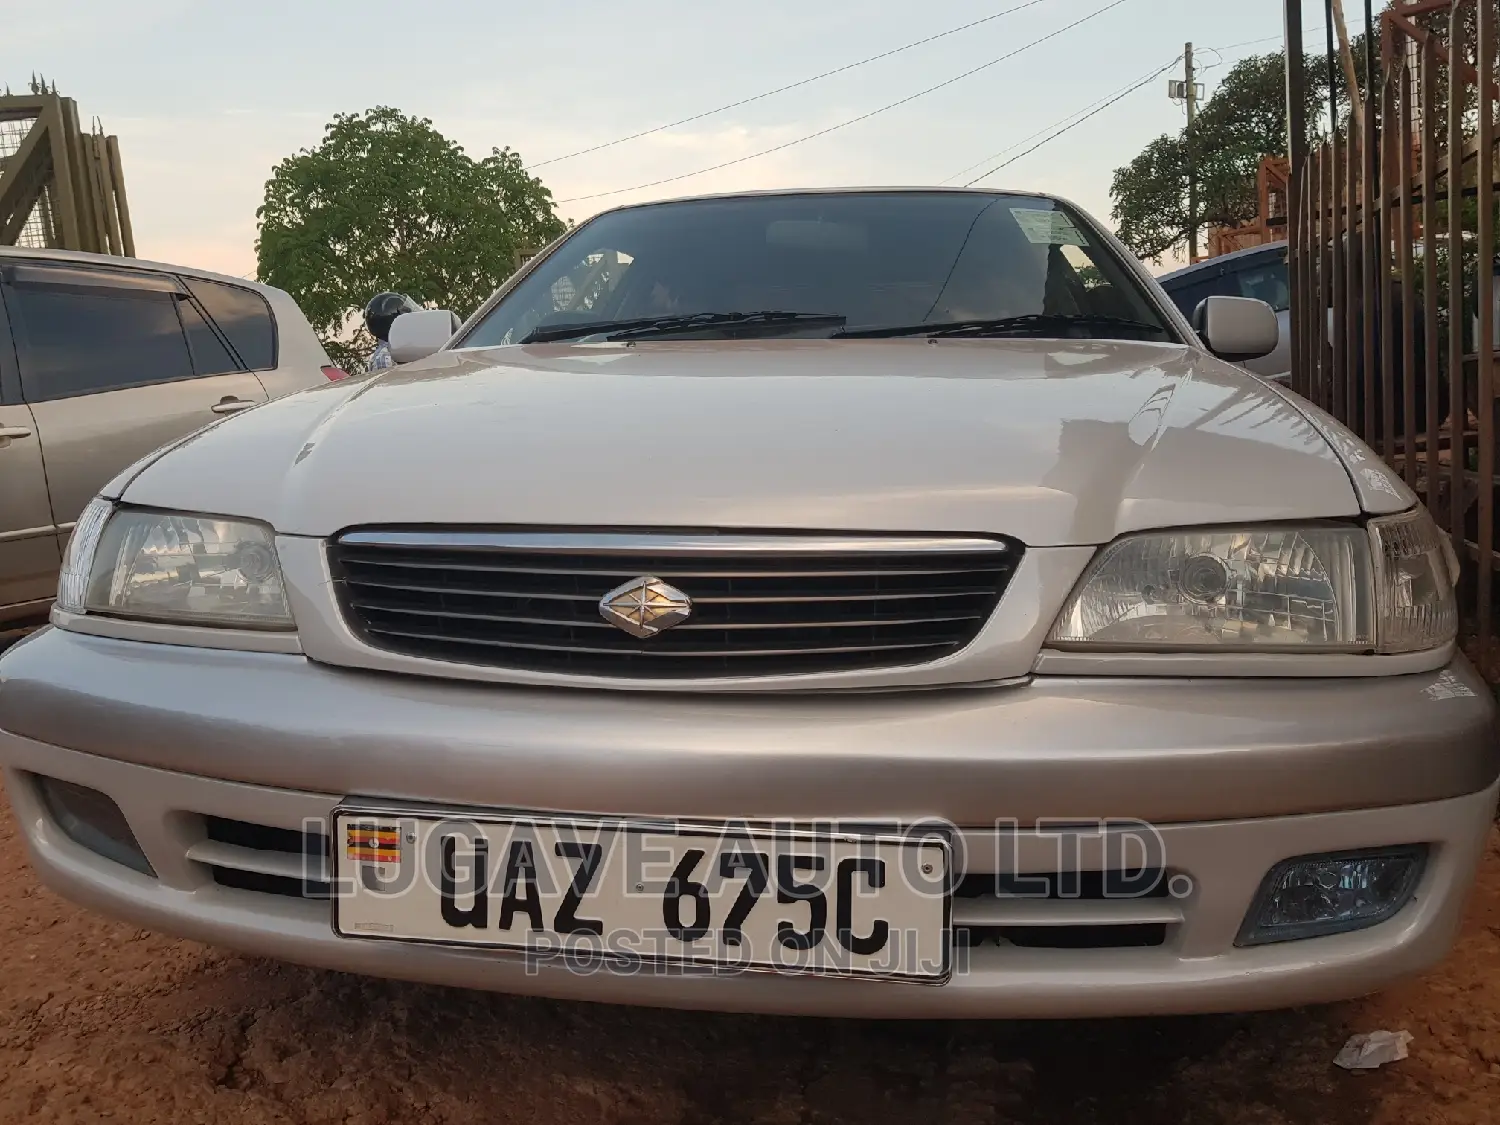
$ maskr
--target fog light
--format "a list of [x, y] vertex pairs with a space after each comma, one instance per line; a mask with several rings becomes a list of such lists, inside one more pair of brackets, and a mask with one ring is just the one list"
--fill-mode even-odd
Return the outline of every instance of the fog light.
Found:
[[117, 804], [106, 795], [94, 789], [51, 778], [36, 777], [37, 787], [46, 810], [68, 838], [92, 852], [154, 878], [155, 873]]
[[1278, 864], [1265, 878], [1235, 944], [1242, 947], [1307, 938], [1364, 929], [1384, 921], [1396, 914], [1410, 899], [1425, 866], [1427, 845], [1400, 847], [1297, 857]]

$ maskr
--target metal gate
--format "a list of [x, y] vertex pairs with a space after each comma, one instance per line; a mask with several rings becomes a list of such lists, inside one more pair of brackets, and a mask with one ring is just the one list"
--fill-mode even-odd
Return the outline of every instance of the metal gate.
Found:
[[1471, 655], [1491, 674], [1500, 673], [1495, 642], [1496, 360], [1500, 345], [1495, 249], [1496, 0], [1458, 0], [1434, 19], [1434, 3], [1393, 4], [1383, 16], [1378, 81], [1354, 120], [1344, 119], [1324, 144], [1310, 151], [1295, 184], [1296, 204], [1289, 234], [1293, 297], [1293, 388], [1346, 423], [1401, 473], [1452, 536], [1466, 572], [1459, 590]]

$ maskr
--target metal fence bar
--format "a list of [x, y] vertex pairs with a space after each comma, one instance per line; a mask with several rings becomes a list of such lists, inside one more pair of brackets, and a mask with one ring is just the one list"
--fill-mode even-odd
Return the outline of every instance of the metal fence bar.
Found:
[[1394, 125], [1396, 115], [1394, 74], [1389, 74], [1379, 87], [1379, 103], [1382, 126], [1379, 135], [1379, 209], [1375, 233], [1378, 241], [1377, 263], [1378, 275], [1374, 296], [1378, 304], [1377, 319], [1380, 336], [1379, 451], [1388, 464], [1395, 463], [1395, 393], [1396, 365], [1395, 311], [1398, 307], [1397, 292], [1393, 277], [1393, 248], [1394, 206], [1389, 186], [1395, 178], [1396, 146], [1400, 134]]
[[1376, 126], [1378, 98], [1366, 98], [1360, 142], [1360, 202], [1359, 215], [1362, 305], [1361, 314], [1362, 343], [1361, 362], [1363, 415], [1360, 436], [1370, 445], [1378, 444], [1375, 382], [1380, 362], [1376, 335], [1378, 303], [1383, 286], [1376, 269], [1380, 256], [1377, 238], [1375, 201], [1377, 166], [1376, 161], [1378, 141]]
[[1311, 171], [1310, 246], [1309, 244], [1312, 284], [1308, 291], [1312, 298], [1306, 319], [1311, 347], [1310, 364], [1311, 400], [1327, 410], [1330, 368], [1329, 357], [1329, 335], [1325, 310], [1329, 308], [1327, 247], [1330, 230], [1328, 219], [1328, 191], [1326, 149], [1320, 147], [1309, 154], [1308, 165]]
[[[1464, 391], [1462, 209], [1463, 164], [1450, 158], [1448, 165], [1446, 198], [1448, 206], [1448, 380], [1450, 400], [1449, 427], [1449, 456], [1446, 475], [1449, 500], [1448, 530], [1460, 559], [1466, 557], [1464, 530], [1465, 459], [1466, 397]], [[1447, 144], [1451, 155], [1463, 136], [1464, 84], [1452, 80], [1455, 67], [1449, 66]], [[1465, 52], [1464, 4], [1455, 3], [1451, 11], [1449, 49], [1451, 59], [1460, 60]]]
[[[1314, 181], [1310, 166], [1305, 162], [1294, 184], [1296, 200], [1288, 199], [1288, 228], [1290, 235], [1290, 261], [1293, 271], [1291, 282], [1303, 291], [1311, 291], [1313, 284], [1311, 257], [1315, 244], [1312, 234], [1312, 206]], [[1313, 370], [1314, 340], [1310, 310], [1293, 301], [1290, 308], [1294, 339], [1294, 358], [1291, 381], [1293, 389], [1306, 396], [1311, 395], [1314, 379]]]
[[1345, 336], [1345, 413], [1340, 417], [1356, 431], [1361, 427], [1355, 417], [1361, 400], [1359, 386], [1361, 362], [1359, 319], [1363, 303], [1359, 274], [1360, 248], [1357, 236], [1356, 216], [1359, 197], [1360, 173], [1358, 151], [1358, 130], [1355, 122], [1351, 120], [1345, 147], [1345, 192], [1342, 237], [1346, 252], [1345, 306], [1342, 311]]
[[[1289, 178], [1287, 188], [1286, 259], [1289, 287], [1306, 286], [1305, 259], [1306, 237], [1304, 232], [1308, 179], [1304, 166], [1300, 175]], [[1308, 353], [1305, 329], [1306, 314], [1295, 302], [1288, 307], [1290, 335], [1290, 381], [1293, 391], [1306, 394], [1306, 357]]]
[[1423, 256], [1422, 260], [1423, 296], [1424, 366], [1426, 402], [1425, 502], [1430, 510], [1436, 510], [1438, 491], [1440, 404], [1439, 368], [1440, 358], [1440, 325], [1438, 311], [1438, 288], [1437, 135], [1433, 110], [1436, 105], [1438, 61], [1434, 41], [1429, 37], [1422, 45], [1420, 94], [1422, 110], [1421, 132]]
[[1492, 579], [1494, 556], [1495, 436], [1495, 395], [1493, 375], [1495, 357], [1494, 152], [1495, 135], [1494, 102], [1490, 81], [1495, 63], [1495, 11], [1489, 0], [1477, 4], [1478, 152], [1475, 166], [1477, 195], [1476, 302], [1478, 328], [1475, 337], [1478, 438], [1478, 533], [1477, 620], [1481, 660], [1487, 660], [1492, 632]]
[[1398, 128], [1391, 130], [1398, 134], [1395, 157], [1398, 167], [1399, 201], [1399, 220], [1396, 231], [1396, 244], [1400, 275], [1400, 299], [1396, 306], [1400, 313], [1401, 338], [1402, 444], [1402, 476], [1410, 488], [1417, 485], [1417, 381], [1416, 333], [1411, 314], [1416, 305], [1416, 293], [1414, 263], [1415, 219], [1412, 195], [1413, 112], [1411, 75], [1409, 69], [1402, 65], [1399, 71], [1398, 97], [1399, 101]]
[[1342, 150], [1339, 136], [1335, 131], [1327, 148], [1329, 168], [1329, 218], [1327, 238], [1330, 244], [1331, 270], [1331, 301], [1323, 315], [1331, 346], [1332, 357], [1329, 392], [1332, 404], [1331, 412], [1341, 420], [1347, 417], [1347, 341], [1345, 328], [1347, 309], [1347, 258], [1344, 227], [1344, 212], [1347, 157]]
[[111, 178], [114, 188], [114, 203], [120, 229], [123, 256], [135, 257], [135, 246], [128, 202], [126, 195], [118, 139], [114, 136], [107, 136], [106, 141], [106, 155], [111, 171]]

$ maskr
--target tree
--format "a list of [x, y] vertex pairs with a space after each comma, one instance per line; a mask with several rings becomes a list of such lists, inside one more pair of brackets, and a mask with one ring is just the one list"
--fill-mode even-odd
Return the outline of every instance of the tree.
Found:
[[564, 231], [549, 190], [527, 173], [517, 152], [497, 148], [478, 162], [434, 129], [431, 122], [380, 106], [360, 114], [339, 114], [326, 128], [321, 144], [280, 161], [266, 185], [256, 246], [260, 279], [293, 295], [334, 359], [350, 370], [360, 370], [372, 344], [357, 316], [371, 296], [386, 289], [405, 293], [424, 306], [448, 308], [466, 317], [514, 271], [518, 250], [538, 248]]
[[[1115, 171], [1111, 187], [1112, 211], [1120, 238], [1142, 259], [1160, 262], [1163, 255], [1188, 243], [1190, 230], [1254, 219], [1256, 207], [1256, 176], [1262, 156], [1286, 151], [1286, 94], [1284, 53], [1244, 58], [1232, 68], [1198, 114], [1193, 126], [1175, 135], [1161, 135], [1127, 165]], [[1321, 110], [1326, 98], [1326, 70], [1323, 59], [1310, 55], [1306, 61], [1306, 104], [1310, 143], [1321, 135]], [[1197, 214], [1189, 215], [1188, 172], [1190, 159], [1197, 169]]]

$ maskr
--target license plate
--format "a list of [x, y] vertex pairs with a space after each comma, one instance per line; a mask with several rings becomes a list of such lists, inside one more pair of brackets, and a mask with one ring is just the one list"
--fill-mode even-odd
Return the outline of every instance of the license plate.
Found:
[[952, 973], [949, 935], [951, 842], [943, 836], [881, 826], [851, 831], [825, 826], [641, 823], [496, 814], [439, 814], [349, 805], [333, 815], [334, 930], [343, 937], [520, 950], [533, 954], [708, 965], [719, 969], [824, 974], [941, 983]]

